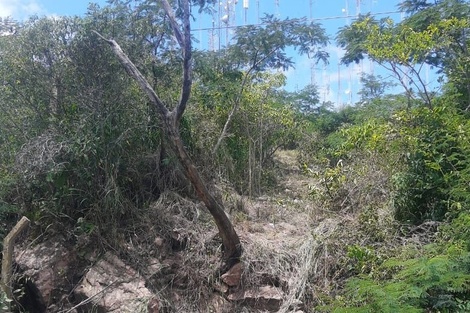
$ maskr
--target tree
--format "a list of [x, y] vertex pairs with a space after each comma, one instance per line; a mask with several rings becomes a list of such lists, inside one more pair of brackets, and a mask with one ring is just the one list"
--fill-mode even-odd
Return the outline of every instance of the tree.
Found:
[[415, 2], [410, 0], [402, 2], [399, 8], [410, 14], [402, 23], [405, 26], [421, 32], [441, 24], [436, 21], [454, 21], [453, 25], [448, 25], [441, 30], [441, 36], [438, 40], [438, 44], [432, 53], [425, 56], [424, 62], [437, 69], [439, 73], [445, 74], [451, 88], [455, 88], [459, 97], [461, 104], [466, 103], [463, 107], [468, 111], [470, 108], [470, 56], [468, 48], [469, 42], [469, 34], [468, 30], [470, 11], [470, 5], [468, 1], [462, 0], [457, 0], [421, 1], [421, 5], [412, 5], [408, 2]]
[[228, 60], [233, 60], [231, 64], [231, 70], [239, 72], [241, 81], [237, 93], [233, 96], [232, 109], [229, 114], [216, 144], [213, 149], [213, 155], [217, 152], [223, 140], [227, 135], [229, 127], [234, 115], [238, 110], [244, 90], [252, 79], [256, 78], [256, 73], [270, 69], [280, 69], [287, 70], [294, 65], [291, 57], [288, 57], [285, 50], [290, 47], [297, 49], [300, 54], [306, 54], [317, 61], [327, 62], [328, 53], [321, 49], [328, 44], [328, 37], [324, 29], [317, 23], [306, 23], [305, 19], [290, 19], [280, 20], [271, 15], [266, 15], [262, 20], [261, 25], [256, 25], [244, 26], [236, 29], [236, 33], [234, 37], [235, 44], [227, 48], [224, 53]]
[[376, 76], [372, 74], [367, 74], [363, 73], [360, 78], [360, 81], [362, 85], [361, 91], [360, 89], [359, 94], [361, 97], [361, 102], [366, 103], [379, 98], [384, 95], [385, 90], [390, 89], [388, 88], [392, 87], [396, 85], [390, 82], [382, 80], [384, 79], [380, 75]]
[[389, 18], [377, 20], [368, 15], [359, 17], [354, 23], [341, 29], [338, 33], [337, 41], [340, 46], [347, 50], [341, 62], [348, 64], [362, 60], [366, 55], [371, 59], [392, 72], [404, 89], [409, 99], [420, 97], [426, 106], [431, 107], [434, 95], [424, 78], [422, 72], [425, 64], [436, 67], [446, 74], [451, 83], [455, 83], [463, 94], [468, 94], [470, 89], [469, 78], [467, 42], [468, 14], [470, 6], [462, 0], [442, 0], [432, 4], [425, 1], [404, 1], [400, 6], [403, 11], [414, 14], [400, 23], [396, 24]]
[[0, 17], [0, 36], [2, 36], [14, 34], [18, 26], [18, 23], [10, 18], [4, 18]]
[[[178, 17], [167, 0], [159, 1], [167, 17], [174, 35], [181, 49], [182, 59], [182, 81], [180, 91], [180, 97], [174, 108], [170, 110], [156, 93], [147, 80], [123, 51], [117, 42], [111, 39], [107, 39], [99, 34], [98, 35], [109, 44], [114, 53], [128, 73], [135, 80], [154, 106], [161, 121], [163, 131], [168, 140], [168, 144], [179, 160], [184, 169], [184, 173], [194, 187], [199, 198], [205, 205], [213, 217], [218, 228], [224, 248], [223, 255], [225, 269], [238, 262], [242, 252], [240, 240], [233, 226], [225, 213], [221, 204], [217, 202], [213, 196], [208, 190], [196, 167], [188, 155], [180, 134], [179, 126], [190, 97], [192, 84], [192, 59], [191, 28], [190, 22], [191, 14], [191, 4], [189, 0], [183, 0], [179, 2], [178, 11]], [[181, 26], [177, 21], [180, 20]]]
[[321, 111], [320, 98], [318, 92], [317, 86], [310, 84], [306, 86], [301, 90], [296, 92], [292, 95], [293, 99], [294, 105], [301, 113], [307, 114], [315, 114], [315, 113], [319, 114]]

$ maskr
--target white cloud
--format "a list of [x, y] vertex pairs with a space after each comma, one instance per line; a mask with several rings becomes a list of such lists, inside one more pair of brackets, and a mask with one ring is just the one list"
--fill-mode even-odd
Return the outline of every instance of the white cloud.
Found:
[[0, 0], [0, 16], [4, 17], [11, 16], [12, 16], [16, 6], [15, 7], [15, 2], [17, 2], [18, 1]]
[[35, 1], [28, 1], [24, 3], [21, 8], [24, 13], [28, 15], [44, 13], [44, 9], [42, 8], [40, 4]]
[[35, 0], [0, 0], [0, 17], [10, 17], [21, 20], [26, 18], [29, 16], [36, 14], [45, 14], [46, 12], [39, 3]]

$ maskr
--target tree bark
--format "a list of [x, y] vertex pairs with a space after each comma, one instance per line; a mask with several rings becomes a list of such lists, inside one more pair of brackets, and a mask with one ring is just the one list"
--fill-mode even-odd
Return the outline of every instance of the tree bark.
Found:
[[167, 0], [160, 0], [167, 15], [176, 38], [182, 50], [183, 58], [183, 73], [180, 98], [176, 107], [170, 112], [165, 105], [142, 74], [114, 40], [107, 39], [95, 32], [97, 35], [109, 44], [122, 65], [130, 76], [138, 83], [140, 87], [148, 96], [152, 104], [154, 105], [163, 125], [163, 130], [168, 139], [171, 148], [179, 160], [184, 170], [184, 173], [191, 183], [196, 191], [198, 197], [205, 205], [213, 217], [218, 228], [222, 240], [223, 248], [223, 257], [224, 265], [223, 269], [227, 269], [239, 261], [242, 251], [240, 240], [232, 224], [228, 218], [221, 204], [219, 204], [208, 190], [197, 169], [187, 153], [180, 135], [179, 128], [180, 120], [184, 112], [190, 96], [192, 81], [191, 54], [190, 17], [190, 13], [189, 0], [182, 0], [180, 5], [183, 12], [182, 24], [182, 30], [180, 29], [173, 11]]
[[189, 179], [196, 191], [198, 198], [202, 201], [213, 217], [219, 231], [223, 245], [223, 258], [226, 264], [227, 269], [239, 261], [242, 252], [240, 240], [232, 224], [228, 218], [221, 204], [219, 204], [208, 190], [197, 169], [187, 153], [182, 140], [177, 129], [170, 124], [174, 124], [170, 117], [166, 122], [165, 128], [167, 133], [172, 150], [176, 153], [181, 164], [183, 166], [185, 175]]
[[22, 233], [24, 229], [28, 227], [30, 223], [30, 220], [24, 216], [20, 220], [5, 238], [4, 237], [3, 250], [2, 268], [1, 277], [1, 287], [5, 294], [8, 299], [13, 300], [13, 292], [11, 284], [13, 255], [15, 242], [18, 236]]

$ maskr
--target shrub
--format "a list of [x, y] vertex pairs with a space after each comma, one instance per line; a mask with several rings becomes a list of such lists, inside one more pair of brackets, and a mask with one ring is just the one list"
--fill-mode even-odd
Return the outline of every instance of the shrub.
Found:
[[[390, 279], [382, 279], [364, 275], [352, 278], [347, 282], [344, 294], [336, 299], [333, 312], [464, 312], [470, 301], [470, 274], [468, 270], [470, 263], [470, 254], [456, 246], [452, 246], [445, 250], [435, 245], [427, 245], [423, 256], [410, 259], [406, 256], [391, 258], [384, 262], [380, 270], [391, 274]], [[415, 250], [414, 255], [423, 254]]]
[[470, 167], [468, 136], [470, 125], [453, 107], [437, 106], [433, 109], [420, 108], [397, 114], [396, 118], [400, 132], [403, 149], [407, 151], [404, 155], [406, 169], [394, 175], [395, 186], [394, 201], [396, 209], [396, 218], [401, 221], [415, 224], [419, 224], [426, 220], [433, 220], [442, 221], [445, 217], [451, 203], [463, 197], [467, 199], [468, 188], [466, 182], [470, 177], [467, 173]]

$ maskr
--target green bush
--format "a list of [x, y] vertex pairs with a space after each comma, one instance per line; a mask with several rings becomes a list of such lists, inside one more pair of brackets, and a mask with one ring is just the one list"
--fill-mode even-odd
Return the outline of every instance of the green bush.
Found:
[[395, 216], [398, 221], [413, 224], [419, 224], [427, 220], [441, 221], [445, 219], [451, 205], [455, 202], [463, 202], [469, 204], [469, 186], [465, 182], [470, 180], [470, 139], [468, 135], [470, 131], [470, 124], [463, 114], [451, 106], [446, 106], [444, 98], [431, 109], [425, 108], [417, 108], [395, 112], [393, 116], [387, 119], [371, 119], [359, 124], [346, 126], [329, 136], [322, 147], [327, 147], [323, 155], [336, 162], [340, 159], [354, 158], [358, 154], [374, 154], [379, 155], [384, 166], [388, 168], [393, 177], [394, 186], [392, 199], [396, 212]]
[[464, 183], [469, 179], [470, 160], [469, 158], [470, 148], [468, 135], [470, 128], [468, 121], [453, 108], [440, 105], [431, 110], [423, 108], [415, 109], [408, 112], [402, 112], [396, 116], [401, 134], [406, 169], [396, 174], [394, 178], [395, 184], [394, 202], [396, 209], [396, 218], [401, 221], [418, 224], [426, 220], [432, 220], [441, 221], [445, 218], [451, 204], [459, 199], [468, 197], [468, 184]]
[[412, 240], [402, 240], [405, 244], [398, 256], [382, 255], [377, 259], [377, 253], [370, 248], [354, 245], [349, 247], [347, 256], [353, 266], [343, 292], [335, 297], [334, 301], [321, 309], [331, 312], [468, 312], [470, 307], [470, 185], [470, 141], [468, 137], [470, 130], [469, 120], [456, 107], [444, 105], [447, 99], [441, 98], [432, 109], [418, 108], [397, 112], [387, 121], [373, 120], [342, 129], [343, 143], [335, 152], [345, 158], [350, 158], [359, 152], [382, 155], [382, 161], [390, 163], [393, 191], [390, 197], [395, 210], [395, 219], [401, 222], [418, 225], [427, 220], [440, 221], [437, 234], [427, 233], [428, 238], [417, 244]]
[[[342, 296], [339, 296], [331, 307], [333, 312], [463, 312], [467, 312], [466, 309], [470, 303], [470, 253], [457, 246], [451, 246], [445, 250], [435, 245], [427, 245], [424, 252], [414, 251], [416, 258], [408, 258], [407, 256], [391, 258], [384, 262], [376, 272], [382, 272], [381, 276], [388, 279], [377, 278], [370, 275], [362, 275], [349, 279], [346, 285], [345, 292]], [[365, 259], [369, 254], [364, 254], [365, 249], [361, 249], [361, 259]]]

